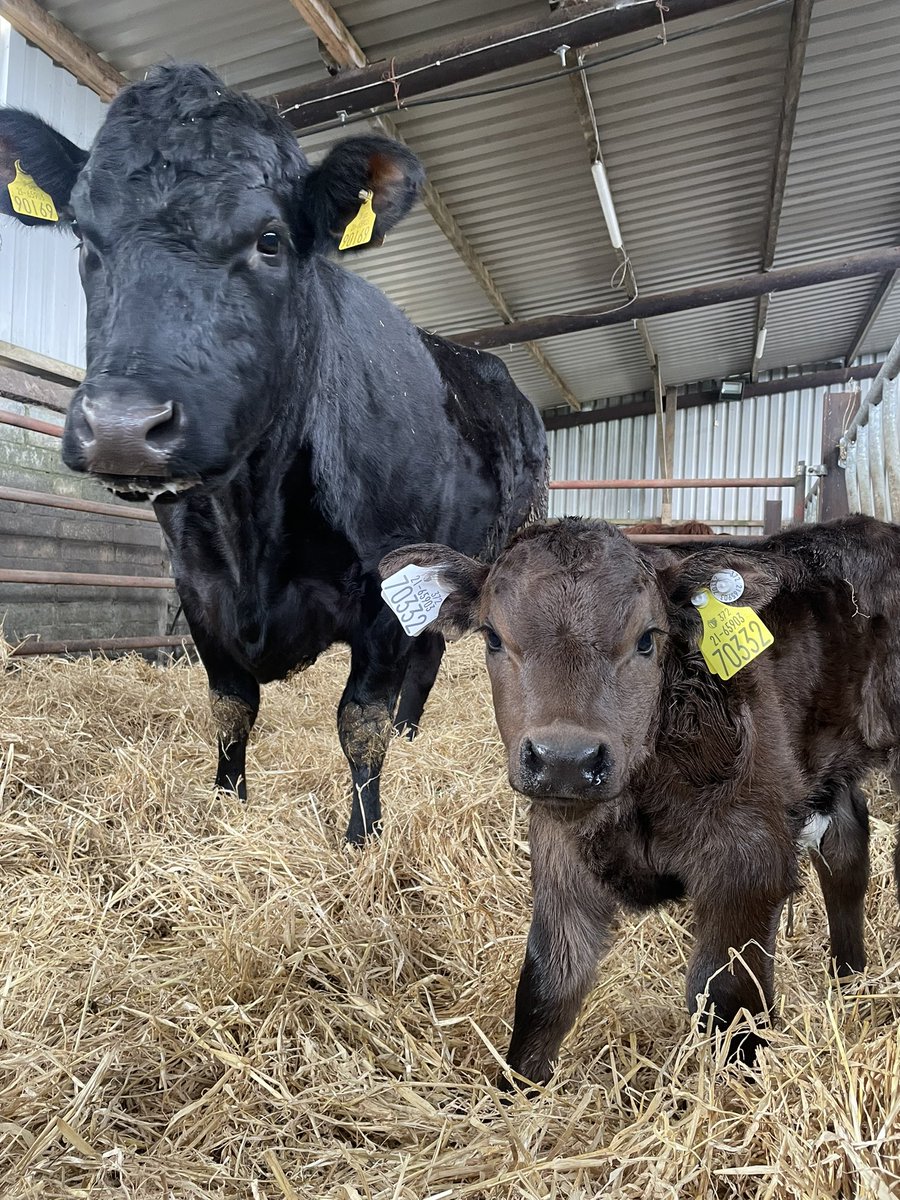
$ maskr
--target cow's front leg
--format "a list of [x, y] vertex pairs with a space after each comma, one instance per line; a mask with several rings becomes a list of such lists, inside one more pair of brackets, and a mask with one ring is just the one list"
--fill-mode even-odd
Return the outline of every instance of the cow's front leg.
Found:
[[195, 644], [208, 676], [210, 704], [217, 737], [218, 759], [215, 788], [233, 793], [241, 800], [247, 799], [246, 774], [246, 751], [248, 740], [259, 710], [260, 690], [258, 682], [207, 635], [193, 631]]
[[357, 635], [351, 647], [351, 671], [338, 708], [338, 731], [343, 750], [351, 769], [352, 785], [351, 814], [346, 834], [347, 843], [358, 845], [381, 831], [380, 772], [393, 729], [394, 712], [410, 654], [410, 642], [392, 612], [383, 607], [374, 621]]
[[396, 730], [411, 740], [416, 736], [424, 707], [435, 681], [445, 649], [444, 638], [439, 634], [425, 632], [417, 638], [412, 650], [401, 689], [399, 702], [394, 723]]
[[[594, 978], [596, 966], [612, 942], [614, 921], [619, 906], [612, 895], [585, 866], [570, 828], [537, 807], [532, 813], [529, 837], [532, 857], [533, 917], [527, 941], [526, 955], [516, 994], [514, 1028], [508, 1055], [509, 1066], [519, 1075], [537, 1084], [549, 1081], [562, 1041], [574, 1022]], [[501, 1088], [509, 1088], [510, 1080], [504, 1076], [500, 1081]]]
[[[752, 1014], [768, 1015], [773, 1002], [774, 956], [777, 925], [789, 888], [775, 892], [748, 889], [743, 892], [727, 883], [728, 875], [724, 870], [715, 872], [722, 890], [702, 893], [694, 902], [695, 947], [688, 970], [686, 992], [689, 1010], [706, 1013], [712, 1028], [725, 1032], [743, 1009]], [[728, 1056], [752, 1065], [759, 1047], [766, 1041], [751, 1031], [739, 1029], [731, 1033]]]

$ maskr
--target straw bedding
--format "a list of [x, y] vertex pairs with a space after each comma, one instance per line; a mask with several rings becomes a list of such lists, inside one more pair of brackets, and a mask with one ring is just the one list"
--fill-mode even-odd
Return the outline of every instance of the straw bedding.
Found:
[[268, 689], [250, 755], [249, 804], [212, 796], [213, 755], [204, 675], [186, 663], [160, 670], [135, 657], [117, 662], [36, 660], [14, 665], [0, 676], [0, 1193], [4, 1200], [86, 1197], [360, 1200], [591, 1198], [876, 1198], [886, 1200], [900, 1189], [900, 926], [888, 865], [897, 803], [882, 781], [872, 780], [873, 878], [868, 908], [870, 967], [864, 980], [838, 990], [827, 981], [823, 903], [812, 885], [797, 900], [795, 937], [780, 942], [778, 1025], [756, 1076], [717, 1061], [684, 1013], [681, 992], [689, 935], [686, 907], [629, 919], [563, 1055], [557, 1080], [540, 1097], [501, 1104], [492, 1083], [505, 1045], [529, 910], [525, 806], [508, 791], [478, 648], [470, 641], [451, 648], [417, 744], [394, 743], [385, 776], [386, 836], [362, 853], [341, 848], [348, 779], [334, 728], [334, 711], [347, 666], [343, 652], [331, 652], [306, 674]]

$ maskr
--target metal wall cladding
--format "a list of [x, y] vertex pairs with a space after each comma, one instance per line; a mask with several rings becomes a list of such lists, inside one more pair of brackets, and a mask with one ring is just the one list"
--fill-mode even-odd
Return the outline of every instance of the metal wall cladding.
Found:
[[[78, 258], [75, 240], [68, 232], [45, 228], [27, 228], [9, 219], [0, 227], [0, 339], [80, 368], [84, 365], [85, 304], [78, 273]], [[71, 74], [55, 66], [50, 58], [32, 46], [0, 18], [0, 103], [36, 112], [75, 143], [88, 147], [104, 118], [106, 107], [92, 91], [78, 84]]]
[[[784, 477], [793, 475], [799, 461], [813, 466], [821, 462], [821, 428], [825, 388], [715, 403], [677, 412], [673, 478]], [[658, 478], [655, 416], [643, 416], [549, 432], [552, 480]], [[761, 531], [765, 499], [782, 499], [784, 519], [790, 521], [794, 497], [792, 488], [687, 488], [672, 491], [673, 520], [699, 519], [713, 524], [717, 531], [735, 533]], [[551, 491], [550, 515], [583, 515], [624, 522], [659, 519], [662, 492], [648, 489], [573, 491]], [[642, 398], [623, 397], [615, 403]]]

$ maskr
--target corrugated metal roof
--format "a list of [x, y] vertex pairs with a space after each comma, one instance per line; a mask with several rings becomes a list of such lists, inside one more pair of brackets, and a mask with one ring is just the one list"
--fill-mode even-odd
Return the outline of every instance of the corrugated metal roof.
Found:
[[[590, 71], [589, 82], [618, 216], [643, 293], [721, 278], [760, 268], [788, 42], [790, 3], [729, 20], [759, 6], [760, 0], [742, 0], [704, 18], [668, 22], [667, 46], [652, 32], [593, 48], [587, 59], [635, 51]], [[609, 286], [616, 261], [600, 214], [568, 80], [555, 80], [521, 90], [402, 111], [395, 117], [471, 243], [488, 267], [516, 316], [618, 306], [624, 295]], [[775, 265], [894, 243], [900, 235], [900, 116], [895, 79], [900, 46], [897, 0], [817, 0], [814, 8]], [[235, 0], [55, 0], [50, 11], [133, 78], [157, 60], [196, 57], [220, 69], [229, 83], [263, 95], [325, 76], [316, 41], [287, 0], [260, 0], [250, 7]], [[418, 213], [392, 235], [383, 251], [359, 256], [352, 266], [384, 288], [416, 321], [447, 334], [498, 321], [497, 314], [426, 213]], [[373, 61], [547, 12], [546, 0], [419, 0], [333, 0], [335, 9]], [[776, 297], [770, 309], [764, 367], [842, 356], [848, 350], [878, 283], [872, 278]], [[652, 320], [649, 327], [668, 383], [749, 371], [753, 355], [756, 302], [750, 301]], [[630, 325], [550, 340], [543, 347], [568, 386], [584, 401], [649, 387], [650, 373], [640, 340]], [[503, 353], [521, 386], [541, 405], [558, 404], [559, 392], [522, 347]], [[866, 350], [889, 344], [900, 325], [898, 306], [891, 299], [867, 339]], [[495, 87], [552, 71], [558, 60], [552, 59], [480, 81], [468, 88]], [[315, 152], [331, 141], [335, 133], [301, 138]], [[677, 34], [711, 26], [681, 41]]]

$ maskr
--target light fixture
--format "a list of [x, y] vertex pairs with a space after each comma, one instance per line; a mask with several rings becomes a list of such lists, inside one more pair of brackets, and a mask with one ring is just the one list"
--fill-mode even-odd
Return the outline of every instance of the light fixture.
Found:
[[757, 362], [761, 360], [764, 352], [767, 335], [767, 327], [763, 326], [759, 332], [756, 345], [755, 358]]
[[730, 378], [723, 379], [720, 385], [719, 398], [724, 401], [731, 400], [739, 400], [743, 397], [744, 381], [742, 378]]
[[623, 248], [623, 241], [618, 222], [604, 164], [599, 158], [591, 166], [591, 170], [600, 203], [612, 246], [619, 251]]

